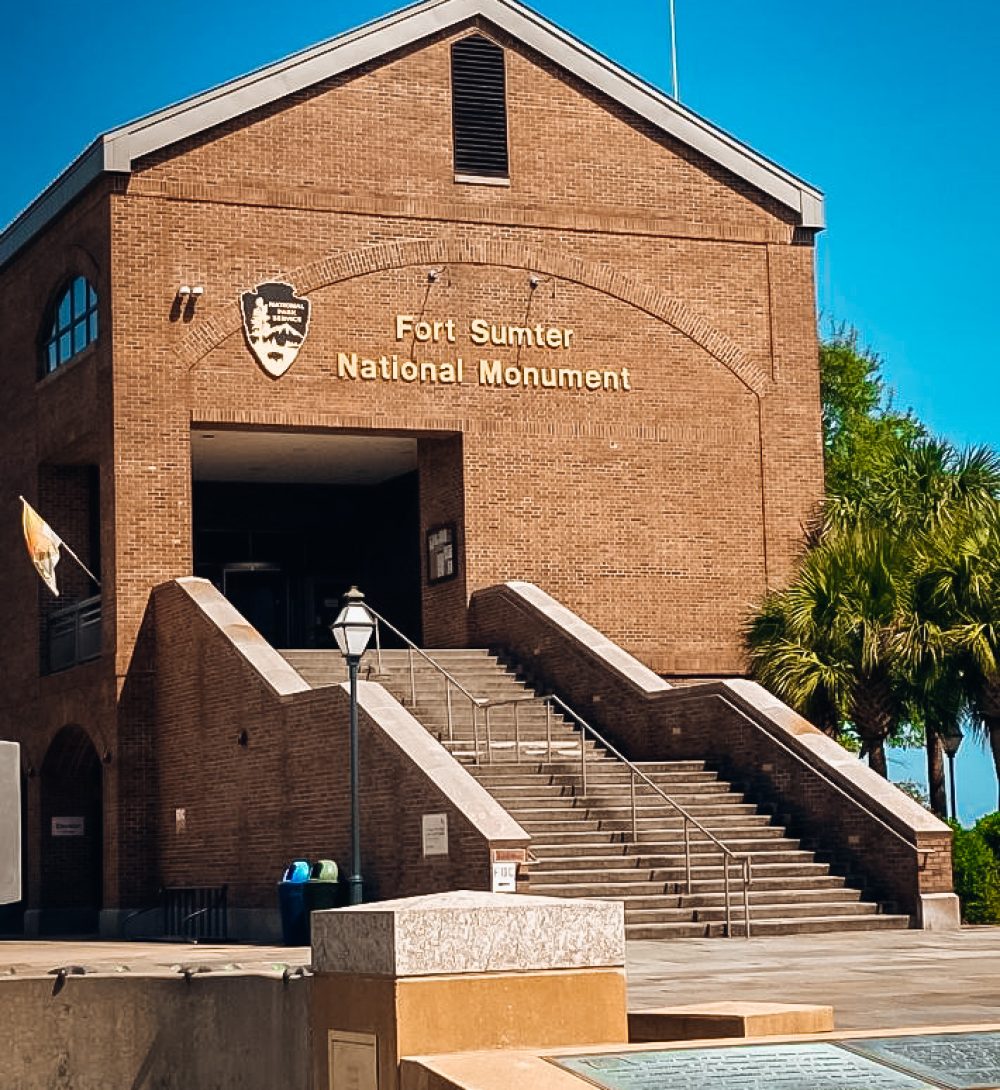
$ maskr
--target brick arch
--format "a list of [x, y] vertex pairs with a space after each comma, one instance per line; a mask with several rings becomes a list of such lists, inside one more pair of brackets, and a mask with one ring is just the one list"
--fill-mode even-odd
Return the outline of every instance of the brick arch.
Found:
[[[345, 253], [333, 254], [281, 274], [303, 295], [361, 276], [418, 265], [487, 265], [521, 269], [579, 284], [625, 302], [677, 329], [733, 373], [748, 389], [759, 396], [765, 396], [771, 384], [769, 376], [735, 342], [686, 305], [653, 286], [607, 266], [568, 256], [548, 248], [536, 249], [518, 242], [435, 239], [415, 239], [380, 243]], [[180, 342], [180, 356], [190, 369], [227, 338], [241, 329], [242, 321], [238, 302], [234, 301], [216, 310]]]

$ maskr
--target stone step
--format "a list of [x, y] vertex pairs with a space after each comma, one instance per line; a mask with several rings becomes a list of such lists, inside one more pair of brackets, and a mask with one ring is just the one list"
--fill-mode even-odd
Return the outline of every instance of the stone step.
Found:
[[626, 926], [625, 930], [626, 940], [631, 941], [646, 939], [675, 939], [724, 937], [724, 928], [714, 924], [689, 922], [687, 923], [670, 923]]
[[[753, 937], [815, 933], [902, 929], [909, 928], [909, 917], [879, 914], [853, 917], [837, 916], [821, 916], [802, 918], [775, 918], [756, 920], [751, 914], [751, 925]], [[629, 941], [691, 937], [723, 937], [725, 932], [724, 924], [707, 922], [695, 924], [635, 924], [626, 927], [626, 937]], [[736, 936], [742, 936], [742, 921], [738, 921], [734, 930]]]
[[[771, 919], [789, 919], [819, 916], [823, 917], [854, 918], [877, 914], [877, 906], [868, 902], [830, 902], [816, 901], [799, 904], [789, 904], [775, 901], [761, 902], [757, 901], [750, 904], [750, 915], [752, 924]], [[626, 906], [625, 915], [626, 924], [646, 924], [671, 921], [685, 914], [694, 922], [717, 922], [725, 920], [725, 901], [721, 899], [717, 904], [695, 908], [686, 904], [676, 908], [671, 907], [637, 910]], [[741, 890], [733, 889], [730, 910], [731, 918], [741, 922], [745, 916]]]
[[[612, 817], [626, 816], [631, 820], [631, 803], [613, 798], [605, 800], [589, 797], [574, 799], [559, 796], [551, 798], [532, 798], [504, 801], [505, 808], [512, 814], [536, 814], [571, 815], [584, 813], [591, 816]], [[713, 820], [740, 822], [749, 825], [769, 826], [772, 820], [769, 815], [758, 813], [754, 805], [733, 800], [705, 800], [698, 796], [672, 796], [672, 801], [708, 828], [714, 828]], [[639, 822], [662, 817], [681, 830], [684, 818], [671, 803], [655, 797], [637, 801], [635, 811]], [[698, 831], [692, 827], [692, 836]]]
[[[636, 855], [605, 853], [595, 850], [591, 854], [572, 857], [540, 857], [526, 865], [533, 876], [558, 872], [583, 872], [601, 869], [647, 870], [682, 869], [684, 856], [682, 851], [652, 855]], [[692, 856], [695, 869], [703, 865], [704, 856]], [[731, 876], [736, 877], [736, 866], [731, 866]], [[768, 853], [766, 858], [770, 859], [775, 853]], [[762, 856], [754, 856], [754, 864]], [[721, 875], [721, 862], [717, 863]], [[814, 865], [821, 868], [821, 864]]]
[[[515, 769], [501, 769], [509, 775], [513, 771], [527, 773], [526, 782], [534, 775], [543, 775], [552, 777], [551, 782], [579, 783], [581, 771], [579, 762], [556, 761], [535, 763], [524, 762]], [[588, 783], [609, 783], [620, 782], [627, 786], [629, 778], [628, 769], [610, 755], [606, 755], [592, 765], [588, 756]], [[645, 771], [654, 782], [659, 782], [656, 773], [668, 773], [673, 770], [668, 768]], [[490, 772], [489, 766], [484, 766], [482, 772], [487, 779]], [[561, 781], [558, 777], [566, 777]]]
[[672, 892], [664, 882], [642, 881], [616, 883], [604, 880], [593, 883], [536, 883], [530, 880], [528, 884], [528, 892], [538, 895], [571, 898], [587, 898], [600, 897], [604, 899], [616, 899], [627, 894], [668, 894]]
[[[790, 891], [804, 891], [826, 888], [845, 888], [846, 879], [842, 876], [829, 874], [822, 865], [811, 862], [760, 863], [760, 856], [755, 855], [752, 873], [752, 889], [766, 891], [786, 888]], [[724, 890], [724, 882], [721, 864], [709, 865], [694, 863], [692, 867], [692, 879], [691, 894], [713, 895]], [[681, 859], [677, 862], [656, 867], [656, 871], [669, 871], [673, 876], [669, 884], [678, 888], [672, 891], [686, 891], [686, 870]], [[741, 881], [734, 866], [730, 878], [731, 883]], [[534, 864], [530, 864], [523, 872], [529, 881]], [[540, 872], [536, 880], [543, 881], [545, 872]]]
[[[533, 780], [526, 783], [503, 783], [491, 786], [491, 793], [498, 799], [566, 797], [595, 799], [629, 797], [628, 785], [605, 784], [589, 782], [587, 795], [581, 795], [578, 784], [537, 782]], [[716, 800], [720, 797], [743, 801], [742, 793], [731, 790], [725, 783], [718, 781], [703, 782], [675, 781], [666, 783], [662, 788], [670, 798], [686, 796]], [[636, 798], [649, 799], [659, 797], [653, 788], [643, 784], [636, 787]]]
[[[616, 797], [577, 797], [561, 795], [545, 796], [512, 797], [495, 794], [495, 798], [511, 813], [527, 810], [575, 813], [590, 811], [606, 814], [631, 813], [631, 803]], [[699, 820], [704, 816], [739, 816], [753, 824], [767, 824], [773, 819], [768, 815], [759, 813], [754, 805], [724, 796], [671, 795], [671, 801]], [[662, 813], [668, 816], [678, 815], [678, 811], [669, 803], [655, 796], [637, 800], [636, 811], [638, 817], [649, 816]]]
[[[676, 852], [683, 843], [683, 834], [677, 829], [668, 836], [657, 830], [640, 829], [636, 841], [632, 841], [630, 823], [627, 828], [596, 828], [582, 827], [576, 822], [566, 823], [571, 827], [563, 830], [550, 827], [543, 822], [538, 822], [532, 849], [536, 851], [550, 847], [559, 847], [576, 844], [582, 845], [627, 844], [637, 850]], [[781, 851], [796, 850], [799, 854], [812, 858], [812, 853], [788, 846], [798, 844], [793, 838], [766, 841], [768, 851]], [[703, 841], [692, 841], [692, 847], [696, 854], [718, 856], [718, 848], [713, 845], [710, 853]], [[773, 827], [778, 835], [783, 831], [778, 827]]]
[[[758, 883], [754, 882], [749, 894], [752, 909], [758, 903], [776, 902], [781, 894], [794, 897], [795, 903], [856, 902], [860, 899], [860, 891], [846, 887], [836, 887], [799, 888], [784, 884], [775, 883], [772, 889], [757, 889]], [[665, 906], [685, 907], [693, 911], [706, 907], [713, 907], [724, 903], [724, 892], [720, 882], [719, 889], [713, 893], [695, 893], [673, 892], [666, 894], [642, 895], [600, 898], [623, 901], [627, 912], [631, 910], [639, 911], [656, 909]], [[737, 889], [742, 900], [742, 886], [732, 886], [734, 896]]]
[[[763, 825], [758, 827], [743, 824], [725, 825], [722, 818], [710, 818], [707, 827], [727, 849], [741, 854], [754, 849], [749, 845], [760, 845], [763, 849], [778, 848], [785, 850], [797, 848], [799, 843], [796, 839], [787, 837], [781, 827]], [[575, 832], [590, 833], [601, 831], [618, 831], [631, 833], [631, 822], [619, 821], [611, 819], [583, 818], [572, 820], [553, 818], [528, 817], [521, 813], [512, 812], [512, 817], [539, 842], [555, 842], [549, 835]], [[642, 843], [645, 838], [655, 838], [658, 843], [672, 844], [675, 849], [684, 843], [683, 831], [669, 827], [665, 822], [639, 821], [638, 842]], [[719, 847], [699, 833], [692, 833], [690, 841], [693, 850], [719, 852]]]

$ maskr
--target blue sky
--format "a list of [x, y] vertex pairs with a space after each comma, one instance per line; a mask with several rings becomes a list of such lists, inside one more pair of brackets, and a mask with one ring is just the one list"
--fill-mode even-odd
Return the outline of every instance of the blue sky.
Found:
[[[931, 428], [959, 442], [1000, 445], [1000, 348], [992, 335], [997, 306], [993, 248], [1000, 233], [1000, 98], [995, 77], [1000, 8], [993, 0], [954, 0], [949, 6], [922, 0], [803, 4], [789, 0], [676, 0], [681, 101], [826, 192], [828, 224], [818, 246], [818, 304], [824, 319], [851, 323], [882, 357], [899, 406], [911, 406]], [[387, 0], [351, 0], [272, 5], [217, 0], [199, 5], [73, 4], [44, 0], [38, 5], [14, 4], [4, 13], [5, 55], [0, 77], [5, 152], [0, 179], [0, 223], [7, 223], [100, 132], [250, 70], [400, 6]], [[534, 0], [536, 9], [615, 60], [658, 86], [669, 87], [668, 0]], [[960, 800], [966, 818], [996, 806], [996, 790], [989, 762], [968, 743], [960, 756]]]

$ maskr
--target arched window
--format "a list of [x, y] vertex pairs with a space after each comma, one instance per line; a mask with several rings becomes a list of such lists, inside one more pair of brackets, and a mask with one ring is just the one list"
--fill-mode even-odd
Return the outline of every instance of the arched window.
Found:
[[97, 340], [98, 330], [97, 294], [87, 279], [80, 275], [74, 279], [62, 293], [52, 311], [52, 321], [46, 332], [42, 350], [41, 372], [43, 376], [51, 373], [74, 357], [90, 344]]

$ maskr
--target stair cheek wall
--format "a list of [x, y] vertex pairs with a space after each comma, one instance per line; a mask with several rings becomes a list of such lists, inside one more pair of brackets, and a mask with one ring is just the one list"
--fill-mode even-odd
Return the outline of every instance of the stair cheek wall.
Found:
[[[156, 751], [156, 864], [159, 885], [230, 885], [230, 907], [275, 909], [277, 903], [275, 886], [290, 858], [334, 858], [346, 872], [350, 858], [348, 743], [349, 702], [340, 687], [278, 694], [235, 643], [241, 635], [214, 622], [176, 581], [154, 591], [156, 651], [154, 730]], [[489, 888], [490, 843], [363, 711], [360, 718], [363, 875], [368, 896], [405, 896], [456, 888]], [[448, 813], [449, 855], [423, 859], [421, 814]], [[241, 731], [246, 731], [246, 746], [239, 743]]]
[[[865, 778], [878, 798], [854, 783], [859, 765], [777, 701], [773, 715], [754, 707], [748, 696], [765, 692], [745, 682], [715, 682], [671, 688], [531, 584], [510, 583], [477, 592], [471, 601], [471, 636], [476, 642], [532, 664], [534, 684], [556, 691], [634, 760], [708, 759], [730, 779], [745, 784], [755, 801], [771, 803], [792, 819], [797, 834], [811, 837], [865, 884], [867, 895], [895, 904], [897, 911], [918, 916], [923, 895], [951, 892], [951, 832], [892, 789], [866, 773]], [[892, 807], [912, 816], [899, 819]]]

